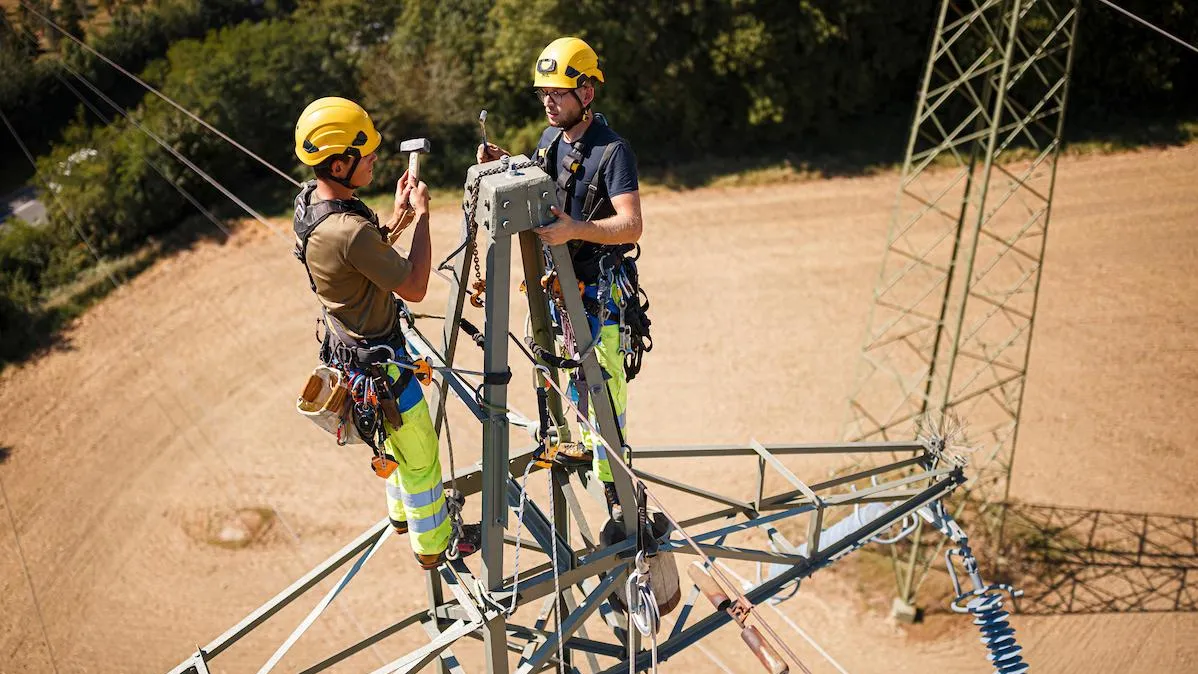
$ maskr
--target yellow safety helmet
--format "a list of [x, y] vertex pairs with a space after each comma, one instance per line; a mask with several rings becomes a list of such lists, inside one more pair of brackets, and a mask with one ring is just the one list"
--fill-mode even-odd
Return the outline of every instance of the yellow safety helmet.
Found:
[[542, 51], [536, 62], [534, 69], [534, 88], [550, 87], [555, 88], [577, 88], [589, 80], [605, 81], [596, 52], [583, 40], [575, 37], [563, 37], [553, 41]]
[[312, 102], [302, 112], [295, 129], [295, 153], [302, 162], [309, 166], [317, 166], [330, 157], [345, 155], [359, 158], [373, 153], [381, 143], [381, 135], [375, 128], [368, 114], [362, 107], [350, 100], [338, 97], [325, 97]]

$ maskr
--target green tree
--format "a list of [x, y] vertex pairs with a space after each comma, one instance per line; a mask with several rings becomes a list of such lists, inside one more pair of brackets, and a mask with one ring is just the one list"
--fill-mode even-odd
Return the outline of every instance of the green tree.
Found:
[[437, 182], [456, 182], [473, 159], [478, 137], [477, 115], [481, 104], [476, 76], [480, 73], [477, 56], [483, 50], [489, 3], [482, 0], [411, 0], [398, 17], [388, 40], [369, 51], [360, 64], [363, 102], [385, 139], [379, 152], [392, 158], [378, 165], [375, 178], [379, 187], [398, 178], [406, 166], [398, 150], [403, 139], [413, 137], [430, 137], [436, 141], [432, 156], [422, 166], [422, 177]]
[[84, 34], [82, 23], [84, 18], [84, 9], [81, 5], [79, 0], [60, 0], [57, 9], [54, 13], [55, 22], [68, 33], [78, 38], [82, 38]]

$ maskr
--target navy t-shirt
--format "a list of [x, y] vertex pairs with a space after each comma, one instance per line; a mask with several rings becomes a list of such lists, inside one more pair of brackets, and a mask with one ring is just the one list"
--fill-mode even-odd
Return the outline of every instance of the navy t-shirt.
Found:
[[[597, 171], [605, 146], [613, 143], [617, 144], [609, 158], [604, 174], [604, 185], [607, 190], [600, 190], [599, 197], [610, 198], [639, 190], [636, 158], [626, 141], [605, 124], [594, 120], [582, 137], [585, 148], [582, 171], [575, 180], [569, 215], [579, 221], [591, 219], [592, 214], [582, 212], [586, 197], [586, 184]], [[572, 151], [572, 146], [562, 135], [552, 153], [554, 159], [548, 169], [549, 176], [556, 180], [563, 158]], [[559, 128], [549, 127], [543, 132], [538, 148], [549, 146], [560, 132]], [[603, 203], [597, 200], [594, 209], [603, 209]]]

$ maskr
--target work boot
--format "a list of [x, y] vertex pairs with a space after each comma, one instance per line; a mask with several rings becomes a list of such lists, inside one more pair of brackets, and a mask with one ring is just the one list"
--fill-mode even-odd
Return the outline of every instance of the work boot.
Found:
[[399, 521], [389, 518], [391, 524], [396, 533], [400, 535], [406, 534], [409, 530], [408, 525], [406, 521]]
[[545, 468], [559, 467], [564, 468], [576, 468], [590, 466], [593, 461], [593, 453], [583, 445], [572, 442], [563, 442], [547, 446], [542, 444], [534, 454], [533, 461], [538, 467]]
[[622, 508], [619, 502], [618, 495], [614, 483], [610, 482], [604, 482], [604, 490], [610, 517], [614, 521], [618, 521], [622, 520]]
[[[481, 524], [463, 524], [462, 529], [462, 536], [457, 540], [455, 560], [466, 557], [481, 549]], [[447, 550], [436, 554], [416, 554], [417, 561], [423, 570], [434, 570], [448, 560]]]

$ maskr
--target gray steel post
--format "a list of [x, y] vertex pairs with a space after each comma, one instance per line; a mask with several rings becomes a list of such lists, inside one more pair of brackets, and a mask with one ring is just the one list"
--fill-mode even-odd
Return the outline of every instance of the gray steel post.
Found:
[[[567, 247], [563, 245], [549, 247], [561, 287], [569, 321], [574, 328], [576, 347], [580, 353], [588, 354], [581, 365], [588, 389], [588, 397], [597, 422], [599, 432], [608, 448], [609, 462], [623, 462], [622, 449], [623, 443], [603, 374], [594, 351], [590, 349], [592, 338], [587, 317], [578, 288], [578, 283]], [[625, 515], [623, 523], [626, 535], [633, 536], [636, 530], [635, 492], [629, 474], [617, 467], [612, 470], [613, 480]]]
[[[482, 472], [482, 583], [488, 591], [500, 590], [503, 583], [504, 531], [507, 519], [506, 484], [509, 477], [508, 457], [509, 429], [506, 415], [507, 397], [507, 384], [493, 381], [483, 385], [483, 403], [488, 415], [483, 424]], [[500, 373], [508, 371], [508, 342], [511, 236], [492, 233], [487, 256], [486, 329], [484, 355], [484, 372]], [[507, 653], [506, 620], [500, 613], [485, 624], [484, 639], [488, 674], [508, 674]]]
[[[523, 231], [518, 235], [525, 280], [525, 290], [530, 314], [531, 336], [537, 345], [549, 351], [553, 350], [553, 334], [549, 324], [548, 298], [540, 284], [540, 280], [544, 273], [544, 267], [541, 242], [533, 231]], [[568, 442], [571, 438], [571, 432], [564, 415], [560, 396], [554, 388], [548, 390], [549, 400], [549, 409], [552, 420], [558, 426], [561, 442]], [[557, 369], [550, 367], [551, 377], [555, 383], [560, 383]], [[539, 371], [535, 374], [537, 386], [544, 386], [543, 375]]]

